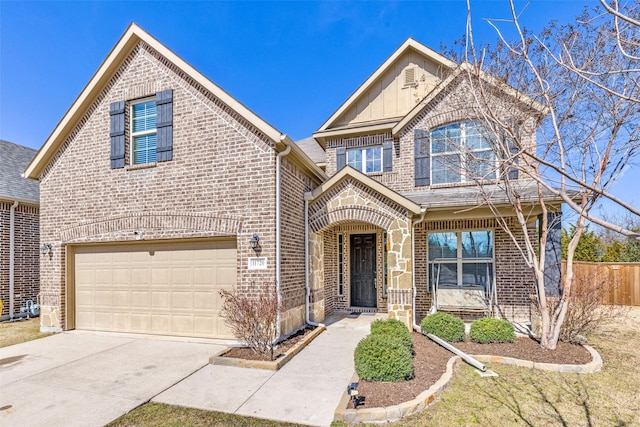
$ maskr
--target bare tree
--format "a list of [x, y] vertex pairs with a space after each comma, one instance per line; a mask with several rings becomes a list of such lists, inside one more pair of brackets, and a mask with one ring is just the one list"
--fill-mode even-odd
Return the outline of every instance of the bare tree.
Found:
[[[468, 89], [465, 93], [484, 129], [499, 160], [482, 169], [466, 170], [467, 178], [475, 180], [484, 196], [484, 203], [492, 209], [498, 221], [511, 236], [535, 276], [536, 298], [541, 316], [541, 346], [550, 349], [556, 348], [572, 297], [574, 252], [587, 223], [591, 222], [640, 241], [640, 234], [599, 214], [595, 206], [605, 198], [633, 215], [640, 215], [640, 210], [610, 193], [611, 186], [626, 167], [637, 161], [640, 147], [640, 46], [639, 7], [637, 3], [626, 6], [602, 1], [604, 7], [585, 11], [569, 24], [550, 23], [540, 34], [532, 34], [519, 25], [520, 12], [510, 0], [510, 17], [505, 20], [487, 20], [497, 31], [500, 40], [495, 46], [479, 49], [474, 45], [472, 29], [469, 23], [466, 40], [466, 62], [457, 72], [464, 75]], [[549, 214], [558, 210], [559, 201], [575, 214], [575, 231], [568, 246], [566, 268], [559, 288], [550, 288], [544, 274], [549, 270], [547, 238], [557, 230], [557, 217]], [[500, 208], [506, 197], [524, 237], [517, 237]], [[508, 24], [516, 31], [517, 39], [509, 42], [500, 31]], [[534, 210], [540, 221], [531, 221]]]

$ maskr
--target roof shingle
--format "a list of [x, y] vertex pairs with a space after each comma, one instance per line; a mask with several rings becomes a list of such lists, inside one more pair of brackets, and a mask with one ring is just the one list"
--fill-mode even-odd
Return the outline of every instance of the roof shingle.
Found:
[[39, 182], [34, 180], [23, 178], [21, 175], [36, 153], [34, 149], [6, 141], [0, 139], [0, 198], [5, 199], [39, 203]]

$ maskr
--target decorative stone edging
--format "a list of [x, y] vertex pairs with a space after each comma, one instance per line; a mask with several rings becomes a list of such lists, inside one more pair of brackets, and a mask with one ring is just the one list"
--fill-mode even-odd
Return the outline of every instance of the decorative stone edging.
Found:
[[226, 357], [222, 356], [233, 349], [227, 348], [210, 357], [209, 363], [216, 365], [240, 367], [246, 368], [263, 369], [277, 371], [289, 361], [321, 333], [326, 329], [324, 326], [318, 326], [302, 340], [274, 361], [266, 361], [242, 359], [238, 358]]
[[[453, 356], [448, 360], [445, 373], [427, 390], [419, 394], [415, 399], [392, 406], [362, 409], [351, 409], [347, 408], [350, 398], [345, 392], [334, 414], [334, 421], [340, 421], [348, 424], [361, 423], [377, 423], [394, 422], [421, 411], [435, 401], [442, 393], [448, 385], [453, 375], [453, 368], [456, 362], [462, 359], [458, 356]], [[507, 357], [485, 355], [473, 356], [479, 361], [486, 363], [500, 363], [535, 369], [565, 373], [571, 373], [586, 374], [598, 372], [602, 369], [603, 363], [601, 357], [597, 351], [588, 345], [583, 346], [592, 355], [592, 362], [582, 365], [542, 363]], [[356, 382], [360, 379], [355, 372], [350, 382]]]

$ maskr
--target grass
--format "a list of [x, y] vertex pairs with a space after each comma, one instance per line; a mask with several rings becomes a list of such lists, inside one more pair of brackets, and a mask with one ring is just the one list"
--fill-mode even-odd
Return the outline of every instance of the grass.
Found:
[[224, 413], [206, 411], [202, 410], [162, 404], [152, 402], [144, 405], [119, 418], [106, 426], [108, 427], [137, 427], [141, 426], [186, 427], [218, 427], [233, 427], [258, 426], [262, 427], [277, 426], [296, 426], [296, 424], [282, 423]]
[[640, 354], [637, 350], [640, 346], [640, 309], [635, 308], [632, 316], [604, 326], [596, 333], [589, 337], [589, 344], [598, 350], [604, 361], [603, 371], [595, 374], [563, 374], [496, 364], [487, 365], [490, 369], [498, 373], [498, 377], [482, 378], [467, 364], [458, 364], [452, 383], [439, 400], [423, 412], [394, 424], [398, 426], [543, 426], [640, 426]]
[[40, 318], [32, 318], [32, 319], [10, 322], [4, 322], [0, 323], [0, 348], [9, 346], [49, 336], [52, 333], [44, 333], [40, 332]]

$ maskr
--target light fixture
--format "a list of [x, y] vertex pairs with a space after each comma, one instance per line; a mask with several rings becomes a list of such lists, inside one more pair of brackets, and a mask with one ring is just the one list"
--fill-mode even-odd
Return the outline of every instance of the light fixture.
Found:
[[52, 254], [52, 249], [53, 245], [50, 243], [43, 243], [40, 249], [41, 249], [41, 254], [44, 255], [48, 254]]
[[258, 234], [254, 234], [250, 240], [249, 241], [251, 248], [257, 253], [260, 251], [261, 247], [259, 241], [260, 243], [260, 236], [259, 238]]
[[347, 392], [348, 396], [352, 399], [354, 409], [356, 409], [360, 402], [361, 398], [360, 398], [358, 389], [359, 383], [357, 382], [352, 382], [347, 388]]

